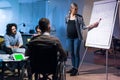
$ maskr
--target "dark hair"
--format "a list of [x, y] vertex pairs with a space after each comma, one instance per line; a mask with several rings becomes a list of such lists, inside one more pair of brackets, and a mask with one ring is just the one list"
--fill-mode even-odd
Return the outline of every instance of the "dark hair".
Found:
[[42, 33], [48, 30], [48, 26], [50, 23], [49, 19], [45, 18], [41, 18], [39, 21], [39, 28], [40, 28]]
[[35, 28], [36, 33], [38, 31], [36, 30], [40, 27], [39, 26], [38, 24]]
[[6, 33], [7, 35], [11, 35], [12, 33], [12, 26], [16, 26], [15, 27], [17, 30], [17, 25], [14, 23], [9, 23], [8, 25], [7, 23], [6, 29]]

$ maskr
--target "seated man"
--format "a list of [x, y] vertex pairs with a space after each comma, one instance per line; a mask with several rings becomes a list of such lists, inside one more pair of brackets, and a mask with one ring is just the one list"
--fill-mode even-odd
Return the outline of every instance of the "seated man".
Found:
[[5, 48], [4, 48], [7, 53], [10, 54], [14, 53], [15, 52], [25, 53], [25, 49], [20, 47], [24, 46], [23, 45], [23, 42], [21, 34], [18, 32], [17, 31], [17, 25], [14, 23], [9, 23], [11, 24], [7, 24], [6, 29], [6, 34], [4, 35], [5, 45], [4, 43]]
[[[4, 39], [3, 50], [7, 51], [6, 52], [6, 54], [19, 53], [25, 54], [25, 48], [23, 48], [23, 42], [21, 34], [18, 32], [17, 31], [17, 25], [14, 23], [11, 23], [7, 24], [6, 28], [6, 32], [4, 36]], [[13, 61], [13, 63], [7, 63], [6, 66], [7, 67], [12, 71], [15, 71], [15, 67], [17, 67], [17, 63], [16, 65]], [[22, 66], [22, 64], [19, 65]]]
[[[50, 21], [46, 18], [41, 18], [39, 21], [39, 27], [41, 30], [41, 35], [35, 36], [32, 37], [28, 44], [29, 45], [38, 45], [44, 43], [42, 44], [46, 43], [45, 44], [53, 43], [53, 42], [57, 44], [57, 50], [59, 51], [60, 55], [60, 60], [63, 60], [61, 61], [66, 60], [67, 56], [63, 48], [62, 47], [62, 46], [58, 38], [54, 37], [50, 35]], [[26, 55], [29, 56], [30, 54], [29, 53], [31, 52], [29, 48], [27, 49], [26, 50]]]
[[[47, 43], [45, 44], [52, 42], [56, 42], [58, 46], [58, 51], [59, 49], [60, 54], [64, 60], [65, 58], [66, 60], [66, 56], [67, 57], [65, 52], [64, 49], [63, 49], [61, 44], [58, 38], [54, 37], [50, 35], [50, 22], [47, 18], [43, 18], [39, 20], [39, 26], [41, 30], [41, 35], [36, 36], [32, 37], [32, 38], [28, 44], [37, 44], [35, 43], [34, 42]], [[27, 49], [26, 51], [26, 55], [29, 55], [29, 51], [31, 50]], [[40, 43], [36, 43], [38, 44]]]

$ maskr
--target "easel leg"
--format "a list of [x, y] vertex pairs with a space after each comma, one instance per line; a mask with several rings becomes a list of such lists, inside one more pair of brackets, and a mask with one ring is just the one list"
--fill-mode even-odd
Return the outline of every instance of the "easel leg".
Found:
[[[106, 80], [108, 80], [108, 50], [106, 50]], [[84, 53], [80, 63], [79, 69], [79, 71], [83, 63], [83, 61], [86, 55], [88, 49], [87, 47]]]
[[86, 48], [82, 58], [80, 64], [79, 69], [79, 71], [83, 63], [83, 61], [86, 55], [87, 51], [88, 48]]
[[108, 80], [108, 50], [106, 50], [106, 80]]

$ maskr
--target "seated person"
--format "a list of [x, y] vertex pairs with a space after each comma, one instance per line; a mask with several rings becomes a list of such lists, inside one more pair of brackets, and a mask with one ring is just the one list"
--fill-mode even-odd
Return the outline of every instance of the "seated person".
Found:
[[4, 46], [4, 50], [9, 54], [11, 54], [15, 52], [25, 53], [25, 48], [21, 48], [23, 47], [23, 42], [21, 34], [18, 32], [17, 31], [17, 25], [14, 23], [9, 23], [11, 24], [7, 24], [6, 29], [6, 34], [4, 36], [4, 41], [5, 39]]
[[[8, 24], [7, 24], [6, 28], [6, 32], [4, 36], [4, 41], [3, 50], [7, 51], [6, 52], [6, 54], [10, 54], [18, 52], [16, 53], [23, 53], [24, 55], [25, 51], [25, 48], [23, 48], [23, 42], [21, 34], [18, 32], [17, 31], [17, 25], [14, 23], [10, 23]], [[15, 67], [17, 67], [17, 64], [12, 63], [8, 63], [7, 62], [6, 67], [8, 67], [12, 72], [15, 71]], [[19, 65], [22, 66], [22, 64]]]
[[32, 35], [35, 36], [41, 35], [41, 30], [40, 29], [38, 24], [35, 28], [36, 33]]
[[[50, 35], [50, 22], [47, 18], [43, 18], [39, 20], [39, 27], [41, 30], [41, 35], [32, 37], [29, 43], [27, 44], [32, 44], [36, 45], [34, 44], [38, 45], [42, 43], [47, 43], [45, 44], [52, 42], [56, 42], [58, 47], [58, 51], [59, 51], [62, 59], [66, 59], [66, 57], [67, 57], [65, 52], [64, 49], [63, 49], [61, 44], [58, 38], [54, 37]], [[29, 55], [29, 51], [31, 50], [27, 49], [26, 51], [26, 55], [30, 56]], [[38, 42], [40, 43], [36, 43], [35, 44], [36, 41]]]

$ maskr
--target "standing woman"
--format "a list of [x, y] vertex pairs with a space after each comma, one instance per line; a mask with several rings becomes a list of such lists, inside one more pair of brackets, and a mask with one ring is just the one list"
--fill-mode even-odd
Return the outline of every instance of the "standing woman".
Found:
[[66, 19], [67, 29], [67, 34], [68, 42], [69, 52], [71, 55], [72, 69], [71, 69], [67, 72], [70, 73], [70, 76], [74, 76], [78, 75], [78, 70], [80, 62], [80, 52], [79, 54], [80, 50], [80, 47], [82, 39], [83, 39], [82, 34], [82, 30], [87, 29], [91, 29], [98, 26], [100, 20], [90, 25], [86, 26], [85, 26], [82, 15], [77, 14], [78, 10], [78, 5], [75, 3], [71, 3], [70, 8], [69, 14], [66, 16], [65, 21]]

